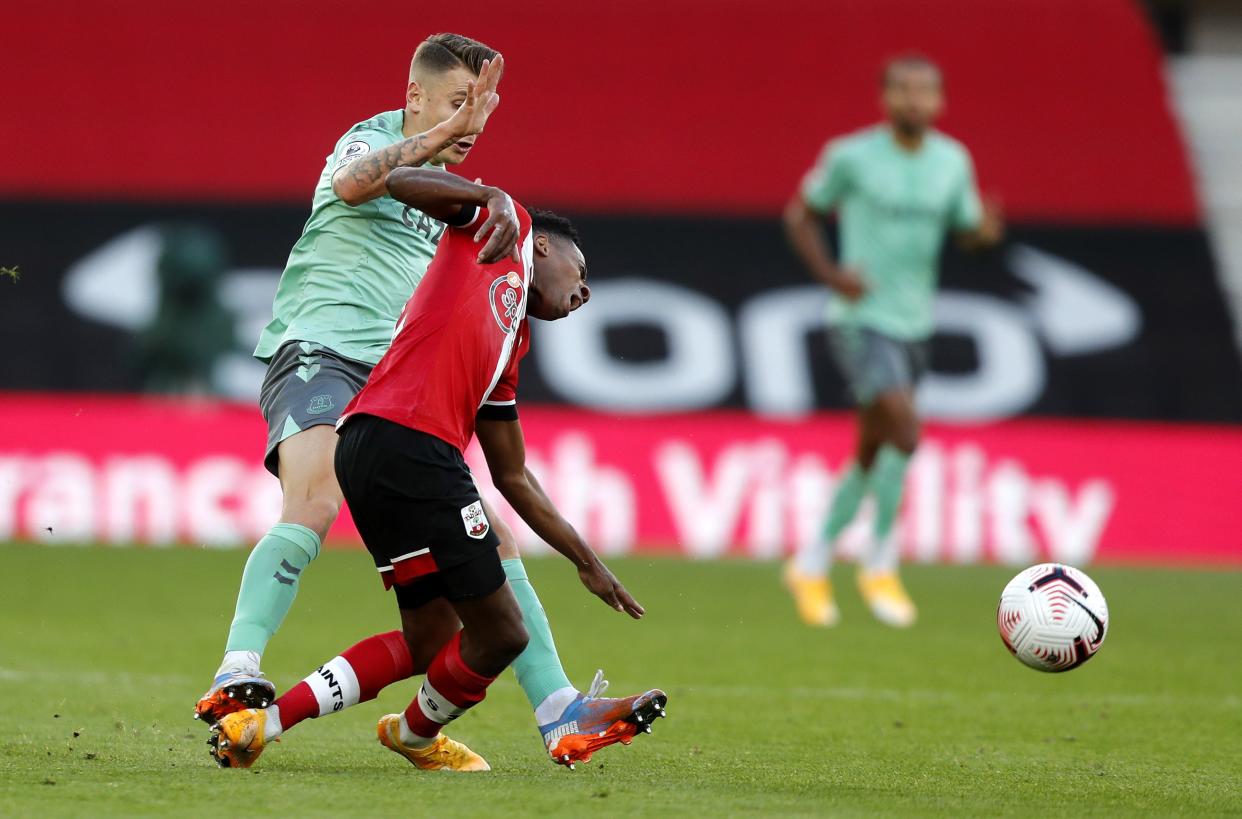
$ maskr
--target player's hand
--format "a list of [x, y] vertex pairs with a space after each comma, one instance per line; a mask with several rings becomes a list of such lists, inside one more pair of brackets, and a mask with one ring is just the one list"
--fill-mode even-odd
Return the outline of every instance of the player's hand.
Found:
[[503, 56], [498, 54], [494, 60], [484, 60], [477, 79], [468, 83], [466, 99], [453, 115], [445, 123], [454, 139], [482, 133], [487, 120], [499, 105], [500, 97], [496, 90], [503, 71], [504, 61]]
[[845, 267], [837, 269], [834, 275], [827, 279], [826, 284], [837, 294], [851, 303], [857, 302], [866, 294], [867, 288], [864, 280], [856, 269]]
[[978, 242], [985, 246], [991, 246], [997, 244], [1004, 238], [1005, 224], [1003, 209], [999, 200], [995, 198], [989, 198], [982, 201], [982, 216], [977, 233]]
[[585, 587], [612, 608], [630, 615], [633, 619], [640, 619], [645, 612], [644, 608], [639, 604], [601, 561], [596, 559], [589, 565], [579, 567], [578, 571], [580, 579]]
[[507, 256], [515, 262], [521, 262], [519, 249], [517, 243], [520, 233], [520, 225], [512, 199], [502, 191], [496, 189], [488, 198], [485, 206], [488, 212], [488, 217], [480, 227], [473, 238], [476, 243], [481, 242], [486, 238], [486, 243], [477, 256], [477, 261], [481, 264], [491, 264]]

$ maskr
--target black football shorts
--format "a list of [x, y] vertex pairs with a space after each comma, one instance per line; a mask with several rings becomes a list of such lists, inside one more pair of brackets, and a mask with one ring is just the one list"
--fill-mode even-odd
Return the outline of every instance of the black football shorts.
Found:
[[415, 608], [437, 597], [458, 600], [481, 598], [497, 590], [506, 580], [497, 550], [499, 541], [486, 516], [478, 490], [460, 451], [437, 437], [374, 416], [359, 415], [348, 418], [341, 427], [335, 454], [336, 476], [359, 532], [387, 588], [396, 587], [401, 609]]

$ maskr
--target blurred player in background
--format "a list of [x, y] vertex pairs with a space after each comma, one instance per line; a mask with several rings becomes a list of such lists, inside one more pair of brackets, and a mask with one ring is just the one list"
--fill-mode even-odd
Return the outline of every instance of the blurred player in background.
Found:
[[[291, 608], [303, 572], [315, 557], [344, 500], [333, 471], [336, 422], [391, 342], [398, 313], [421, 280], [447, 225], [389, 196], [384, 184], [390, 171], [404, 167], [456, 165], [464, 161], [500, 100], [496, 90], [503, 71], [503, 57], [484, 44], [456, 34], [436, 34], [418, 46], [411, 63], [405, 108], [382, 113], [351, 128], [336, 144], [316, 187], [311, 215], [291, 253], [277, 290], [271, 322], [263, 331], [254, 356], [270, 365], [259, 398], [269, 429], [265, 465], [280, 479], [283, 496], [282, 518], [254, 547], [245, 567], [223, 659], [211, 686], [196, 705], [196, 715], [211, 725], [231, 711], [270, 704], [276, 690], [260, 671], [261, 654]], [[531, 644], [513, 665], [541, 728], [556, 725], [567, 711], [591, 706], [565, 676], [541, 602], [527, 578], [512, 533], [493, 515], [489, 515], [499, 537], [504, 569], [520, 605]], [[517, 251], [518, 221], [508, 197], [499, 193], [477, 235], [488, 238], [479, 251], [479, 261], [492, 262]], [[355, 646], [338, 659], [347, 670], [350, 662], [404, 644], [379, 636]], [[598, 674], [589, 694], [601, 694], [606, 684]]]
[[[832, 290], [828, 319], [831, 351], [859, 408], [856, 459], [837, 485], [821, 540], [802, 548], [786, 568], [785, 578], [801, 618], [810, 625], [831, 626], [840, 619], [829, 578], [832, 549], [868, 494], [875, 498], [873, 537], [857, 575], [859, 590], [877, 619], [894, 626], [910, 626], [917, 612], [898, 575], [899, 550], [894, 531], [908, 463], [919, 441], [920, 424], [915, 405], [915, 389], [927, 366], [939, 256], [945, 232], [953, 232], [965, 248], [992, 246], [1003, 237], [1003, 221], [996, 205], [980, 203], [970, 154], [963, 145], [932, 128], [944, 105], [941, 70], [924, 56], [908, 55], [891, 60], [883, 70], [881, 102], [888, 122], [830, 141], [787, 207], [784, 218], [788, 241], [814, 277]], [[839, 219], [839, 257], [834, 261], [824, 235], [821, 218], [835, 211]]]
[[[495, 189], [429, 170], [404, 168], [391, 172], [387, 184], [394, 197], [451, 226], [425, 277], [401, 315], [392, 345], [342, 416], [335, 460], [337, 478], [386, 588], [394, 588], [410, 664], [397, 664], [385, 652], [342, 669], [334, 660], [265, 709], [248, 709], [225, 715], [213, 730], [215, 758], [227, 767], [249, 767], [269, 742], [302, 720], [358, 702], [356, 691], [374, 692], [413, 673], [427, 673], [421, 691], [402, 714], [386, 715], [377, 724], [380, 742], [421, 769], [483, 772], [490, 768], [480, 755], [440, 734], [443, 726], [483, 700], [491, 683], [527, 645], [523, 616], [498, 555], [498, 542], [462, 454], [476, 432], [498, 487], [526, 523], [574, 564], [584, 585], [611, 607], [639, 619], [644, 611], [556, 509], [526, 466], [524, 441], [516, 401], [519, 362], [531, 343], [528, 316], [548, 320], [562, 319], [589, 301], [585, 262], [573, 224], [546, 211], [529, 214]], [[612, 709], [578, 709], [561, 721], [562, 730], [549, 732], [548, 747], [560, 762], [588, 761], [594, 750], [617, 741], [627, 741], [663, 713], [664, 693], [654, 689], [633, 700], [614, 700]], [[482, 262], [472, 224], [503, 199], [520, 221], [519, 263]]]

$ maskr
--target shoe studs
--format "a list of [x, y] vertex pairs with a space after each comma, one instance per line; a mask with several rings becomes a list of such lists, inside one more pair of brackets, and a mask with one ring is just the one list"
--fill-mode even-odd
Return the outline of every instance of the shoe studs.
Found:
[[225, 768], [231, 767], [231, 762], [227, 755], [221, 752], [227, 751], [230, 746], [229, 741], [221, 735], [218, 725], [213, 725], [211, 734], [206, 742], [209, 747], [210, 754], [220, 767]]

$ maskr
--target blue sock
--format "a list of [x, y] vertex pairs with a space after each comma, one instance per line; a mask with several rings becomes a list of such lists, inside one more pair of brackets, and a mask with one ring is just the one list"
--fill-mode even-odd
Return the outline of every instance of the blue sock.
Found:
[[547, 617], [536, 593], [527, 576], [525, 568], [520, 558], [513, 558], [501, 562], [510, 585], [518, 601], [529, 638], [528, 646], [512, 665], [519, 684], [525, 693], [532, 708], [537, 708], [550, 694], [567, 687], [572, 688], [559, 659]]

